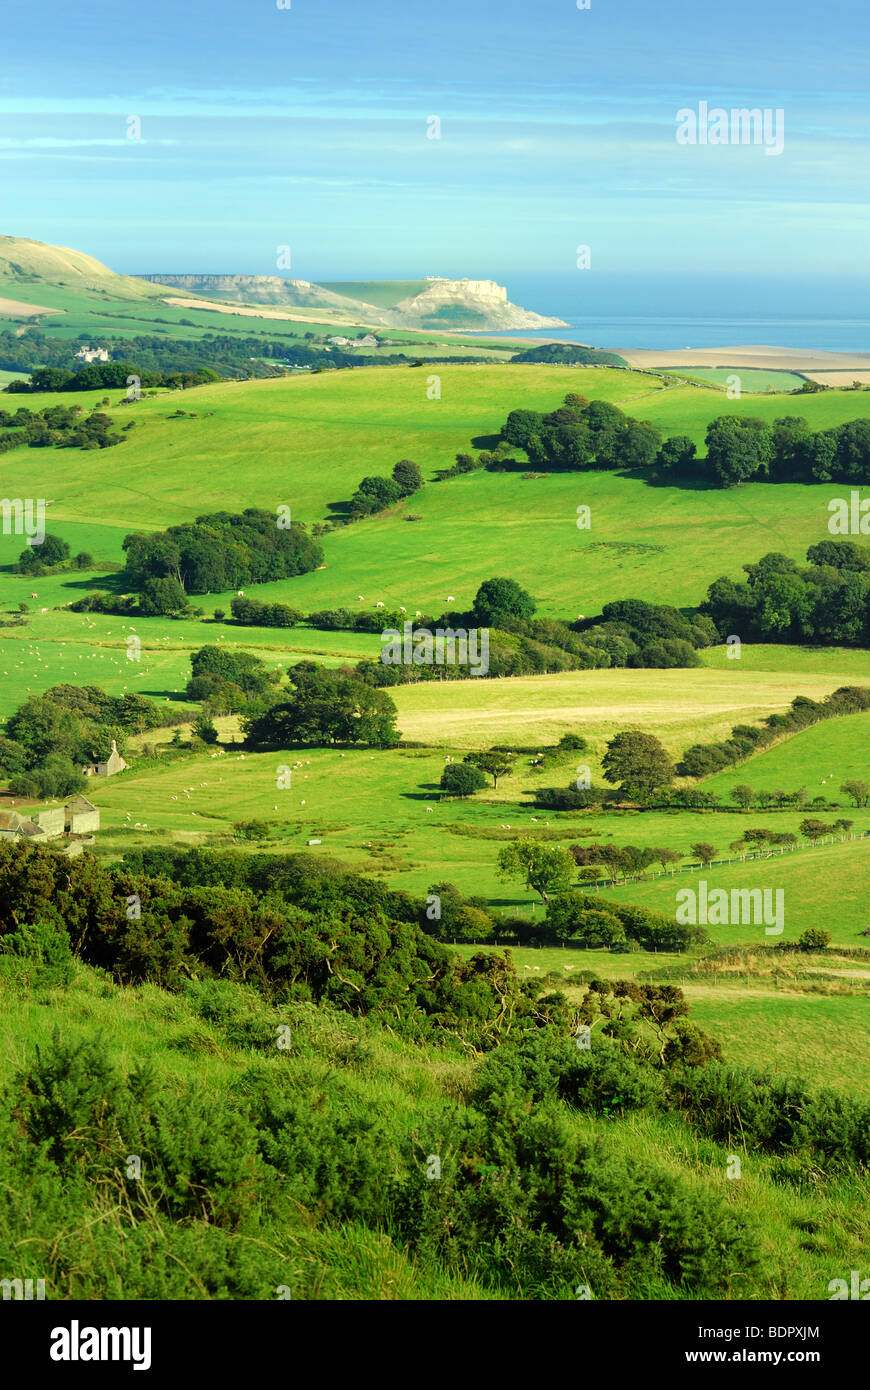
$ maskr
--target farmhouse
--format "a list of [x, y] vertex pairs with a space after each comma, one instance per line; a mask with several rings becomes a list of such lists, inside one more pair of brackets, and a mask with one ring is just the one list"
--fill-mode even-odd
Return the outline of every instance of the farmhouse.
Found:
[[124, 758], [118, 752], [116, 741], [113, 739], [111, 743], [111, 751], [107, 760], [84, 765], [80, 769], [85, 776], [107, 777], [112, 776], [126, 769], [128, 765]]

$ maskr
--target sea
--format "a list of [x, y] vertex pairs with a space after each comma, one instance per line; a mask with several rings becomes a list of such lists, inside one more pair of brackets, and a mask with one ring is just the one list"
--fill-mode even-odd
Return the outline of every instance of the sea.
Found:
[[506, 274], [502, 280], [511, 302], [543, 314], [564, 319], [567, 329], [511, 330], [511, 336], [533, 339], [558, 338], [612, 350], [627, 349], [675, 350], [744, 345], [762, 345], [852, 353], [870, 353], [870, 282], [831, 276], [827, 279], [782, 277], [627, 277], [578, 271], [574, 275], [542, 276]]

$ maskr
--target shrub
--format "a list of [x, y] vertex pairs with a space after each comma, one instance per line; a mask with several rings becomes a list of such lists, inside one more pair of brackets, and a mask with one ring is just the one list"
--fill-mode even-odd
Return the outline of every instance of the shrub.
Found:
[[442, 792], [450, 796], [467, 797], [487, 786], [487, 779], [484, 773], [477, 767], [464, 762], [447, 764], [442, 773], [440, 784]]

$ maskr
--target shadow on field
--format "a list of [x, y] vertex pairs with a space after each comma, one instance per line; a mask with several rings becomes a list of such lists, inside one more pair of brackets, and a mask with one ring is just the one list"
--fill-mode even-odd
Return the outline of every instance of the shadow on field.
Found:
[[123, 570], [118, 572], [101, 572], [89, 578], [69, 578], [64, 580], [62, 587], [66, 589], [81, 590], [98, 590], [107, 591], [115, 595], [133, 592], [131, 575]]
[[691, 477], [683, 478], [660, 474], [654, 469], [633, 469], [620, 471], [620, 477], [640, 479], [646, 486], [699, 492], [712, 491], [723, 492], [722, 486], [714, 481], [696, 475]]

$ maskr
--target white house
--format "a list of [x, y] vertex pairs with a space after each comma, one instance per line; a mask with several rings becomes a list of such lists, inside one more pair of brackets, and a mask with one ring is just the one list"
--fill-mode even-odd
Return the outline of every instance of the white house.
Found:
[[87, 363], [95, 361], [108, 362], [110, 359], [108, 350], [104, 348], [91, 348], [87, 345], [83, 345], [75, 355], [76, 360], [83, 361]]

